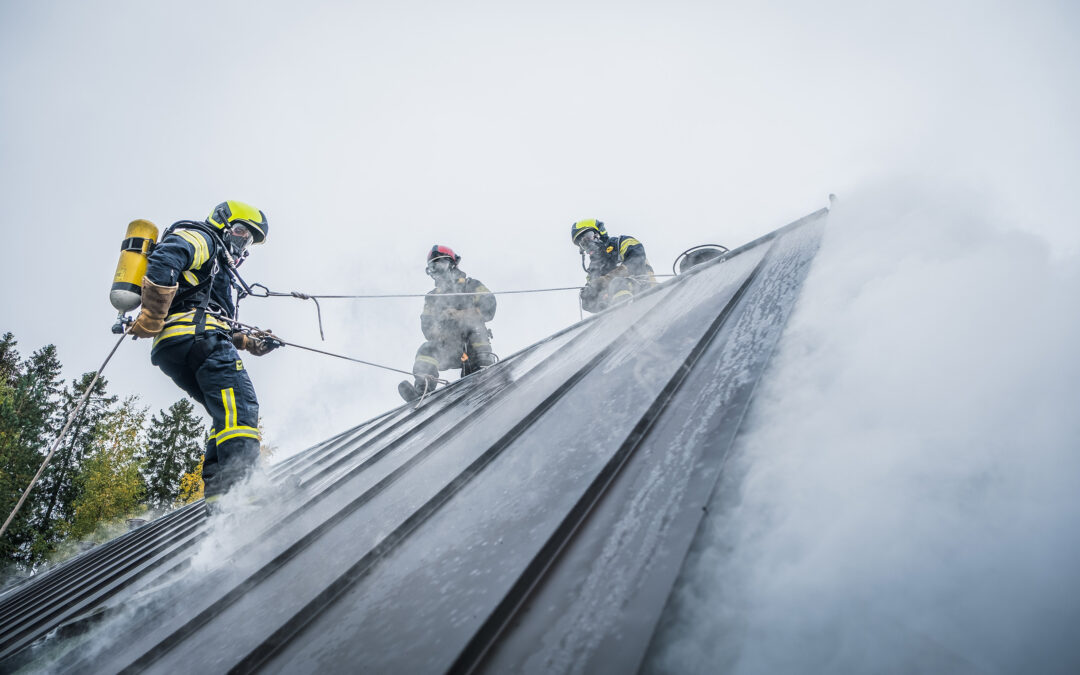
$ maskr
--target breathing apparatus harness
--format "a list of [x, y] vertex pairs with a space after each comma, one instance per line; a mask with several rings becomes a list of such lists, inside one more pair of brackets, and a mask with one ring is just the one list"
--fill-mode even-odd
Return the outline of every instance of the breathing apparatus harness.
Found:
[[[227, 322], [233, 322], [238, 315], [240, 299], [254, 294], [252, 288], [239, 274], [237, 269], [250, 252], [245, 250], [238, 257], [232, 253], [223, 233], [219, 230], [202, 221], [182, 220], [172, 224], [160, 235], [162, 240], [179, 229], [194, 229], [208, 235], [214, 244], [216, 250], [212, 257], [212, 266], [209, 276], [202, 282], [178, 295], [176, 299], [185, 300], [193, 297], [196, 301], [194, 321], [197, 336], [205, 331], [205, 317], [211, 316]], [[238, 291], [233, 316], [225, 316], [225, 309], [211, 303], [214, 282], [222, 268], [229, 274], [231, 287]], [[124, 332], [125, 328], [135, 320], [125, 317], [112, 327], [114, 333]], [[244, 328], [242, 332], [255, 335], [250, 330]], [[263, 332], [256, 337], [267, 337], [268, 333]]]

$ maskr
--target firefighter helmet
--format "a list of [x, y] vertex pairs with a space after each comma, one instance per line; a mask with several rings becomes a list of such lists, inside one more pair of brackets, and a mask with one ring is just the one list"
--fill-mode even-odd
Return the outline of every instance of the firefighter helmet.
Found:
[[206, 222], [224, 233], [228, 226], [239, 222], [251, 230], [255, 245], [261, 243], [265, 240], [268, 230], [268, 223], [265, 214], [260, 210], [244, 202], [229, 200], [216, 206], [207, 218]]
[[572, 243], [577, 245], [579, 237], [589, 230], [595, 231], [600, 238], [607, 237], [607, 232], [602, 221], [594, 219], [576, 221], [571, 227], [571, 235]]
[[431, 249], [427, 256], [427, 261], [429, 264], [434, 261], [445, 257], [451, 261], [451, 266], [456, 266], [461, 258], [460, 256], [455, 254], [453, 250], [449, 247], [435, 244]]

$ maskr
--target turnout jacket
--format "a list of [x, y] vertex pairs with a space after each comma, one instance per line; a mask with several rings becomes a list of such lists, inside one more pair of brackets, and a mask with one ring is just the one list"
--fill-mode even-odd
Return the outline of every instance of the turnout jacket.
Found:
[[647, 276], [649, 282], [653, 281], [653, 271], [647, 260], [644, 247], [638, 240], [631, 236], [623, 235], [621, 236], [606, 236], [601, 244], [601, 249], [596, 253], [590, 255], [590, 261], [587, 274], [587, 281], [592, 282], [608, 274], [620, 265], [624, 265], [630, 276]]
[[[494, 295], [478, 280], [467, 277], [459, 271], [459, 276], [444, 287], [437, 286], [426, 295], [421, 318], [421, 329], [426, 340], [438, 341], [455, 338], [471, 327], [492, 320], [496, 310], [496, 300]], [[460, 319], [449, 315], [447, 310], [475, 310]], [[478, 295], [446, 295], [453, 293], [478, 293]]]
[[229, 325], [213, 317], [207, 317], [202, 321], [196, 315], [205, 304], [209, 313], [235, 318], [236, 309], [230, 275], [219, 258], [224, 244], [218, 236], [205, 230], [205, 225], [192, 221], [180, 221], [173, 226], [170, 233], [166, 234], [149, 255], [146, 277], [156, 284], [169, 286], [179, 284], [165, 321], [165, 328], [154, 340], [154, 348], [163, 340], [182, 335], [195, 335], [200, 327], [206, 330], [218, 329], [229, 333]]

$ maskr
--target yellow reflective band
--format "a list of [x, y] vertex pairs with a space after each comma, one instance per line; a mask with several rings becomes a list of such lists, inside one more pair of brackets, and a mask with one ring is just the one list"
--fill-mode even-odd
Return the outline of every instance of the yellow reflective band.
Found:
[[625, 256], [627, 250], [630, 246], [635, 245], [640, 243], [639, 241], [631, 237], [632, 238], [628, 238], [620, 244], [620, 256]]
[[152, 347], [156, 347], [160, 341], [170, 338], [182, 335], [195, 335], [196, 327], [192, 325], [183, 325], [167, 328], [157, 335], [152, 343]]
[[236, 420], [235, 396], [233, 387], [221, 390], [223, 407], [225, 412], [225, 431], [235, 427]]
[[575, 231], [580, 231], [586, 229], [598, 229], [596, 223], [597, 223], [596, 219], [587, 219], [589, 220], [584, 220], [574, 223]]
[[[197, 327], [193, 322], [196, 310], [174, 314], [168, 316], [165, 321], [165, 328], [154, 340], [152, 347], [157, 345], [162, 340], [183, 335], [194, 335]], [[228, 329], [228, 324], [208, 315], [205, 319], [205, 326]]]
[[438, 367], [439, 363], [438, 360], [432, 357], [424, 355], [418, 355], [415, 360], [418, 362], [430, 363]]
[[253, 427], [240, 425], [224, 429], [217, 435], [215, 440], [219, 444], [237, 438], [253, 438], [260, 441], [259, 429]]
[[[165, 321], [166, 326], [183, 324], [194, 325], [194, 321], [197, 310], [190, 310], [190, 311], [172, 314], [167, 317]], [[228, 329], [229, 325], [213, 316], [205, 316], [205, 324], [210, 327], [218, 327]]]
[[488, 288], [481, 284], [479, 284], [476, 288], [475, 292], [480, 293], [488, 293], [490, 292]]
[[220, 446], [220, 444], [236, 438], [252, 438], [256, 440], [260, 440], [258, 433], [236, 431], [228, 434], [228, 435], [224, 432], [218, 437], [217, 442]]
[[193, 260], [188, 270], [198, 270], [209, 258], [209, 250], [205, 236], [194, 231], [188, 230], [180, 230], [176, 233], [194, 247]]
[[193, 272], [189, 271], [184, 271], [182, 274], [183, 279], [188, 283], [193, 286], [197, 286], [199, 282], [197, 276]]
[[632, 295], [631, 291], [625, 290], [621, 290], [614, 295], [615, 299], [622, 295]]

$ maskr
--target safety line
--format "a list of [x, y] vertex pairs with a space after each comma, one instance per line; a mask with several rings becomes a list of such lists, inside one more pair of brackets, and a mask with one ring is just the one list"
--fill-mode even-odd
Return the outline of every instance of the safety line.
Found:
[[[249, 297], [292, 297], [300, 299], [381, 299], [404, 298], [423, 298], [435, 295], [439, 297], [521, 294], [581, 290], [582, 286], [559, 287], [497, 291], [471, 292], [458, 292], [431, 294], [427, 293], [419, 294], [400, 293], [396, 294], [308, 294], [300, 292], [279, 292], [269, 290], [264, 284], [251, 284], [252, 289], [261, 288], [263, 293], [251, 293]], [[662, 274], [664, 275], [651, 275], [655, 278], [662, 278], [671, 277], [676, 275]], [[641, 275], [625, 277], [627, 278], [642, 279], [648, 278]]]
[[[412, 376], [412, 372], [360, 359], [330, 352], [286, 341], [273, 334], [251, 325], [243, 323], [221, 315], [212, 315], [234, 326], [246, 329], [259, 335], [268, 337], [284, 345], [333, 357]], [[446, 384], [447, 380], [437, 379], [434, 382]]]
[[70, 427], [87, 402], [94, 386], [105, 368], [130, 330], [130, 324], [113, 347], [87, 387], [82, 398], [74, 411], [70, 414], [62, 431], [53, 444], [50, 450], [33, 479], [22, 495], [0, 530], [0, 538], [4, 534], [46, 468], [62, 440], [66, 435]]

